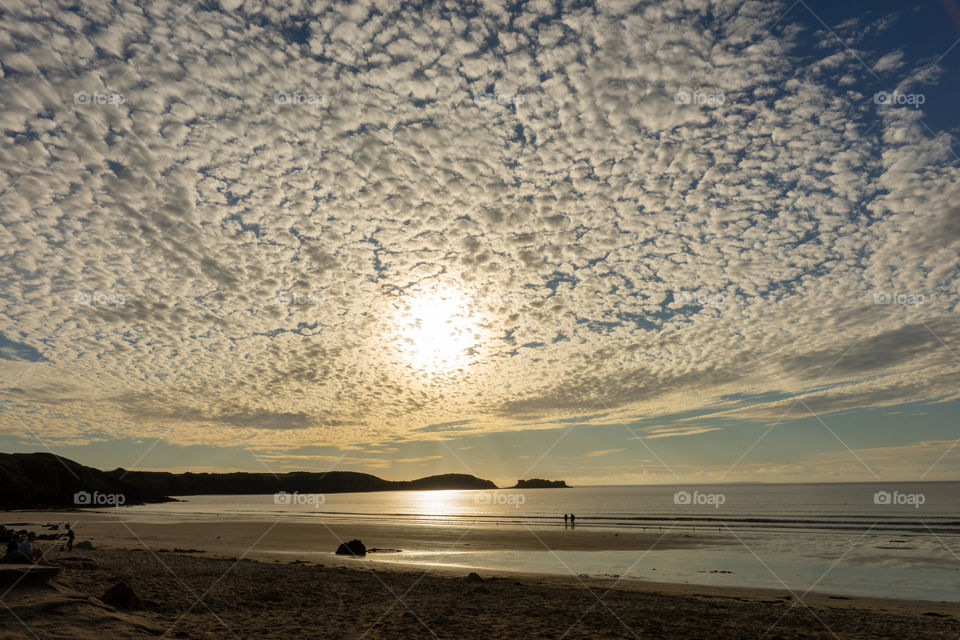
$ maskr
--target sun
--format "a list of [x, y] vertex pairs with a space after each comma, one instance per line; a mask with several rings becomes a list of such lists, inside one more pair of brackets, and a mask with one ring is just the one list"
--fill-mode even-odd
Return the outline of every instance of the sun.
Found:
[[424, 370], [442, 370], [454, 368], [468, 363], [480, 338], [478, 320], [471, 314], [467, 300], [461, 291], [450, 287], [440, 287], [430, 290], [419, 290], [401, 301], [396, 320], [401, 354], [404, 360], [413, 367]]

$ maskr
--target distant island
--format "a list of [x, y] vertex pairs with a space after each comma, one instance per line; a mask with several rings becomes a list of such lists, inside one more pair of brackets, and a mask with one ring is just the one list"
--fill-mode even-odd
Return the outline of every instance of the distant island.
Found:
[[[275, 475], [268, 473], [182, 473], [127, 471], [119, 468], [112, 471], [102, 471], [50, 453], [0, 454], [0, 484], [4, 489], [0, 494], [0, 509], [69, 508], [83, 506], [100, 507], [113, 505], [97, 501], [97, 496], [122, 496], [122, 504], [129, 505], [173, 501], [170, 496], [291, 493], [337, 493], [412, 490], [459, 490], [498, 489], [494, 483], [468, 474], [444, 474], [407, 481], [390, 481], [369, 474], [349, 471], [313, 472], [293, 472]], [[76, 494], [91, 496], [90, 502], [77, 501]]]
[[527, 489], [550, 488], [568, 488], [568, 485], [562, 480], [558, 480], [554, 481], [537, 478], [525, 480], [521, 478], [511, 489]]

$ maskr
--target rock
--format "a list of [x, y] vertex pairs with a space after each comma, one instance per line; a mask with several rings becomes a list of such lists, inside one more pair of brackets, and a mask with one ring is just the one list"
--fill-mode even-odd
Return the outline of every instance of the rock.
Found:
[[367, 552], [364, 544], [359, 539], [355, 539], [348, 542], [340, 544], [336, 552], [337, 555], [349, 555], [357, 557], [365, 556]]
[[466, 582], [471, 583], [483, 583], [483, 578], [475, 572], [470, 572], [466, 578]]
[[537, 478], [532, 479], [521, 479], [511, 488], [516, 489], [556, 488], [569, 488], [563, 480], [554, 481]]
[[94, 548], [91, 542], [85, 540], [75, 544], [73, 548], [80, 550], [93, 550]]
[[14, 532], [13, 530], [9, 529], [2, 525], [0, 525], [0, 542], [6, 542], [11, 539]]
[[60, 571], [59, 567], [31, 564], [0, 564], [0, 584], [8, 584], [13, 583], [17, 584], [38, 583], [45, 582], [55, 577]]
[[138, 610], [143, 608], [143, 604], [132, 588], [125, 583], [119, 582], [105, 592], [100, 599], [105, 603], [117, 607], [129, 610]]

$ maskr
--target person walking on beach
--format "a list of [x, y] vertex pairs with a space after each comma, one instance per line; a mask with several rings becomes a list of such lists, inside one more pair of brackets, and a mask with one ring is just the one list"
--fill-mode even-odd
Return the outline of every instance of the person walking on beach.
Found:
[[570, 515], [570, 522], [571, 528], [574, 528], [575, 526], [575, 516], [572, 512]]
[[70, 524], [66, 524], [67, 536], [67, 551], [72, 552], [73, 547], [75, 538], [75, 533]]
[[565, 528], [567, 527], [568, 523], [568, 514], [564, 513], [563, 517]]

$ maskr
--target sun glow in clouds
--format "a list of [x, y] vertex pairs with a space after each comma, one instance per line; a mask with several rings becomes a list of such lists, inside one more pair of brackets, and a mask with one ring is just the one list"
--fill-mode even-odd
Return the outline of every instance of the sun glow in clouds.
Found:
[[406, 362], [418, 369], [438, 371], [465, 365], [474, 353], [473, 348], [480, 340], [480, 329], [477, 321], [471, 314], [465, 299], [461, 292], [450, 287], [444, 287], [434, 290], [421, 291], [405, 299], [397, 320], [401, 355]]

